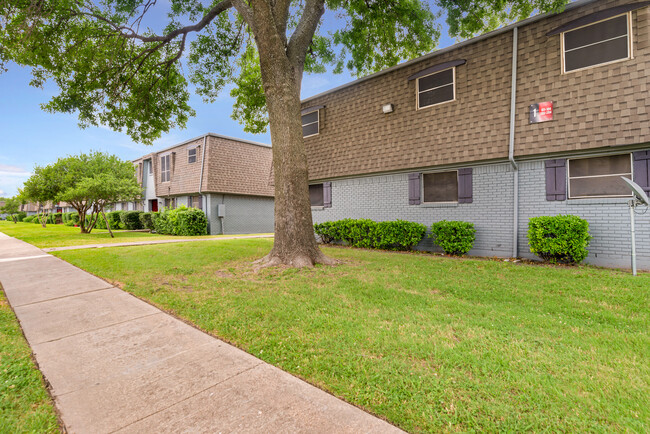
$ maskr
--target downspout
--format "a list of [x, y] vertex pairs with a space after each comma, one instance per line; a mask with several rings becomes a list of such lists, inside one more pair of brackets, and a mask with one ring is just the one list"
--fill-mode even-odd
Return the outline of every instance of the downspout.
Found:
[[513, 30], [512, 66], [511, 79], [510, 123], [509, 140], [508, 158], [512, 166], [513, 172], [513, 243], [512, 258], [518, 257], [518, 238], [519, 212], [518, 178], [519, 170], [514, 158], [515, 128], [516, 102], [517, 65], [518, 47], [518, 29], [515, 25]]
[[[207, 133], [204, 137], [203, 144], [201, 164], [200, 178], [200, 182], [198, 192], [200, 197], [201, 203], [201, 208], [203, 209], [205, 204], [205, 208], [207, 208], [207, 203], [204, 204], [203, 196], [202, 191], [202, 184], [204, 171], [205, 161], [205, 157], [207, 138]], [[208, 232], [210, 232], [209, 223], [209, 218], [208, 221]], [[207, 213], [206, 211], [206, 215], [207, 217]]]

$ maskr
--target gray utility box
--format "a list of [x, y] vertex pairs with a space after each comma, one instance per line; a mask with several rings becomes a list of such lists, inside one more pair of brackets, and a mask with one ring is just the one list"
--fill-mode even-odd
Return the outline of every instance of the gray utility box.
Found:
[[225, 217], [225, 204], [217, 204], [217, 217], [221, 218]]

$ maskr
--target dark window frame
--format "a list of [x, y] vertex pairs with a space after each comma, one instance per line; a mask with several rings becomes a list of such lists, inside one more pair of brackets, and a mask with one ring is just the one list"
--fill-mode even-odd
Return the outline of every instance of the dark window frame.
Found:
[[[575, 28], [561, 33], [560, 41], [561, 45], [561, 52], [562, 74], [567, 74], [625, 61], [633, 59], [633, 34], [632, 23], [633, 23], [631, 11], [629, 11], [624, 13]], [[567, 71], [566, 66], [566, 56], [567, 52], [565, 39], [567, 34], [587, 28], [595, 25], [622, 17], [622, 16], [626, 16], [626, 27], [627, 31], [626, 35], [627, 43], [627, 56], [622, 58], [617, 59], [600, 63], [597, 63], [579, 68], [573, 69]], [[572, 51], [607, 42], [616, 39], [622, 38], [624, 36], [619, 36], [617, 37], [573, 48], [568, 51]]]
[[[456, 67], [454, 66], [449, 68], [448, 68], [425, 75], [417, 78], [416, 81], [416, 110], [420, 110], [456, 101]], [[453, 99], [447, 100], [432, 104], [424, 106], [420, 106], [420, 94], [426, 92], [451, 85], [452, 87]], [[445, 73], [445, 72], [452, 69], [452, 83], [441, 86], [428, 89], [420, 91], [420, 80], [424, 79], [431, 76]]]
[[[459, 198], [458, 189], [459, 177], [457, 168], [456, 170], [448, 170], [432, 172], [423, 172], [421, 176], [421, 182], [420, 180], [421, 188], [420, 194], [421, 200], [421, 204], [455, 204], [459, 203]], [[455, 173], [456, 177], [456, 190], [455, 188], [456, 195], [456, 199], [451, 201], [433, 201], [433, 202], [425, 200], [425, 176], [428, 175], [442, 174], [443, 173]]]
[[[619, 177], [628, 175], [630, 180], [634, 180], [633, 159], [633, 153], [624, 153], [618, 154], [600, 155], [567, 159], [567, 200], [597, 199], [626, 198], [631, 198], [632, 196], [631, 192], [623, 195], [589, 195], [573, 196], [571, 192], [571, 181], [575, 179], [604, 178], [610, 177], [612, 178], [619, 179]], [[613, 173], [601, 175], [571, 176], [571, 161], [590, 159], [597, 158], [622, 156], [620, 155], [625, 155], [629, 156], [630, 164], [630, 172], [618, 173]]]
[[[198, 153], [197, 150], [199, 148], [195, 147], [192, 147], [194, 148], [188, 148], [188, 164], [192, 164], [197, 162]], [[192, 153], [193, 151], [193, 155]], [[193, 161], [192, 159], [193, 157]]]
[[[310, 203], [311, 207], [319, 208], [323, 208], [325, 204], [324, 183], [319, 183], [317, 184], [310, 184], [309, 187]], [[318, 204], [313, 204], [311, 198], [312, 200], [312, 193], [311, 191], [312, 187], [318, 187], [316, 186], [320, 186], [321, 197], [320, 198], [320, 205]]]
[[[315, 110], [303, 113], [301, 113], [301, 123], [304, 131], [304, 127], [310, 125], [316, 124], [317, 126], [317, 132], [314, 134], [312, 134], [305, 136], [303, 132], [303, 138], [312, 137], [320, 134], [320, 109], [315, 109]], [[310, 122], [306, 124], [302, 123], [302, 119], [303, 117], [313, 113], [315, 112], [317, 113], [317, 117], [315, 122]]]

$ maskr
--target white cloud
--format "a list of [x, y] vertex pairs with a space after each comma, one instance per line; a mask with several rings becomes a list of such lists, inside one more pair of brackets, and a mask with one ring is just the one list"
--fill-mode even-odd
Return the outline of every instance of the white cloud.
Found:
[[11, 196], [17, 194], [18, 188], [22, 187], [23, 183], [31, 176], [32, 173], [20, 167], [10, 165], [0, 164], [0, 196], [10, 195]]

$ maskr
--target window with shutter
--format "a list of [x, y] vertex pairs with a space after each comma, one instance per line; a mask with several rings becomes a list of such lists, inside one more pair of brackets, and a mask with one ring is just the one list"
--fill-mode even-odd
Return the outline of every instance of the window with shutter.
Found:
[[458, 170], [458, 203], [473, 203], [473, 172], [472, 168], [464, 168]]
[[319, 184], [309, 185], [309, 193], [311, 206], [318, 207], [324, 207], [324, 184]]
[[447, 172], [427, 173], [423, 174], [422, 180], [423, 188], [423, 203], [441, 203], [458, 202], [458, 171], [449, 171]]
[[566, 176], [567, 176], [566, 169], [566, 159], [545, 160], [545, 172], [546, 194], [546, 201], [562, 201], [566, 200], [566, 183], [567, 185]]
[[645, 151], [638, 151], [633, 153], [633, 160], [634, 182], [641, 186], [646, 193], [650, 195], [650, 149]]
[[568, 180], [569, 198], [573, 199], [603, 197], [630, 197], [631, 194], [627, 186], [620, 178], [622, 176], [632, 179], [632, 161], [631, 154], [621, 154], [619, 155], [573, 159], [568, 160]]

